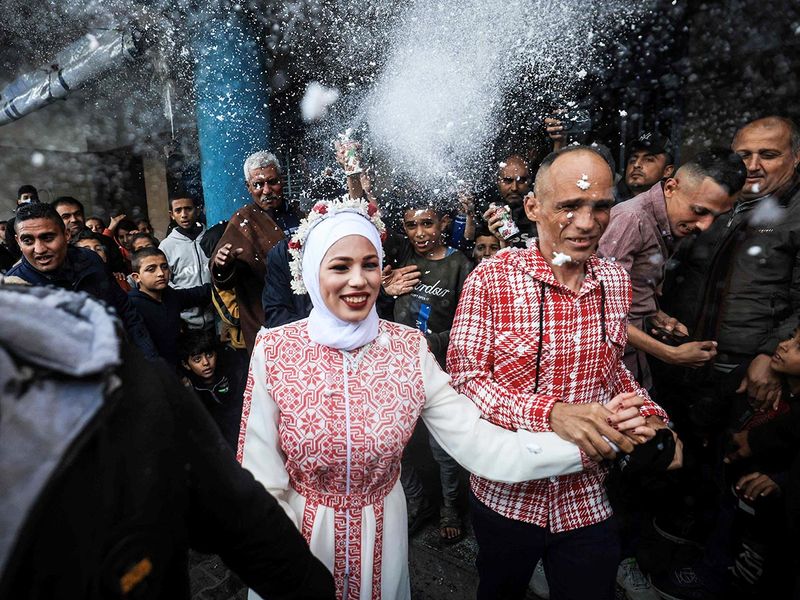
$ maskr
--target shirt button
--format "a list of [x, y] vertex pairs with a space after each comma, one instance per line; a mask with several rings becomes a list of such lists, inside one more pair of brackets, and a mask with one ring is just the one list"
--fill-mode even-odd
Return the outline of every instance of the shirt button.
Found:
[[572, 381], [573, 380], [576, 378], [576, 373], [573, 371], [569, 373], [569, 377]]
[[551, 483], [555, 483], [557, 481], [557, 477], [553, 476], [552, 475], [549, 479], [549, 480]]
[[580, 340], [580, 336], [579, 334], [575, 334], [573, 338], [573, 342], [576, 343], [578, 343]]

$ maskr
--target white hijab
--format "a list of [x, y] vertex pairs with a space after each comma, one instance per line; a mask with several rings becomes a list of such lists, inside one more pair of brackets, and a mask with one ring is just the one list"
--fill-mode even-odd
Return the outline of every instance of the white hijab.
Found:
[[302, 278], [313, 305], [307, 324], [309, 337], [314, 342], [337, 349], [349, 351], [365, 345], [378, 337], [379, 319], [374, 305], [365, 319], [355, 324], [337, 318], [326, 306], [320, 292], [319, 274], [323, 258], [332, 245], [344, 237], [351, 235], [359, 235], [371, 242], [377, 251], [381, 270], [383, 265], [383, 253], [379, 230], [365, 217], [355, 212], [340, 212], [323, 220], [311, 230], [305, 242], [302, 264]]

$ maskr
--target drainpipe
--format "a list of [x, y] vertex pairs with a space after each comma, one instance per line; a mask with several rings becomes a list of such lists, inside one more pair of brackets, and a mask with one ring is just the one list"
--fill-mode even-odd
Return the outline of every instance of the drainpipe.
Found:
[[0, 92], [0, 126], [14, 121], [59, 99], [63, 99], [71, 92], [100, 77], [110, 70], [138, 57], [142, 53], [144, 46], [141, 32], [134, 25], [123, 28], [98, 30], [88, 33], [62, 50], [50, 61], [36, 70], [20, 76]]
[[250, 201], [244, 182], [243, 163], [247, 156], [257, 150], [269, 149], [270, 138], [269, 101], [269, 85], [263, 66], [260, 46], [239, 12], [229, 11], [224, 13], [199, 15], [196, 24], [196, 36], [193, 48], [196, 61], [195, 72], [196, 118], [200, 149], [201, 173], [207, 222], [210, 226], [220, 221], [229, 219], [235, 210]]

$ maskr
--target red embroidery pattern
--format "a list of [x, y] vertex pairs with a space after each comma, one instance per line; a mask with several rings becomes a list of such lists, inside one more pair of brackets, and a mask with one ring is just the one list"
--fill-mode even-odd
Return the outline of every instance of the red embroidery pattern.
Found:
[[[309, 541], [317, 507], [321, 504], [335, 509], [335, 542], [334, 575], [337, 587], [337, 596], [346, 600], [359, 598], [361, 578], [362, 508], [373, 504], [376, 521], [376, 537], [372, 563], [372, 598], [380, 599], [383, 521], [383, 500], [399, 477], [401, 455], [426, 400], [419, 360], [420, 332], [382, 320], [380, 335], [367, 349], [347, 375], [349, 384], [345, 395], [345, 357], [341, 352], [309, 341], [305, 320], [264, 332], [267, 387], [280, 410], [278, 431], [292, 487], [307, 499], [302, 528], [304, 535]], [[241, 454], [251, 402], [252, 382], [248, 381], [244, 402], [239, 454]], [[344, 403], [349, 399], [350, 420], [350, 493], [346, 494], [348, 481], [347, 462], [347, 421]], [[348, 553], [350, 573], [345, 599], [345, 566]], [[346, 515], [349, 510], [349, 529]]]

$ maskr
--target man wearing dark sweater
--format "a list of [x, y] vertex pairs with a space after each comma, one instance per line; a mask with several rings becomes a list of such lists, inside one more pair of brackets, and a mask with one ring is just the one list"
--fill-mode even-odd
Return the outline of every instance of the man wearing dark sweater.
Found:
[[132, 258], [132, 275], [139, 288], [129, 292], [129, 298], [142, 317], [159, 354], [170, 366], [178, 367], [177, 339], [181, 331], [181, 311], [190, 307], [205, 307], [210, 303], [211, 297], [210, 284], [183, 289], [169, 288], [170, 271], [165, 254], [156, 248], [147, 247], [134, 254]]

